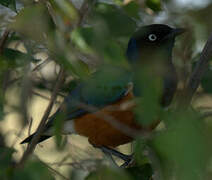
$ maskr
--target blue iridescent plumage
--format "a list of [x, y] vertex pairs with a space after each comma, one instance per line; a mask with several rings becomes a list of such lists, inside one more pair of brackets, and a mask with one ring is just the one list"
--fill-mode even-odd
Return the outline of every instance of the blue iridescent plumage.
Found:
[[[163, 77], [161, 77], [164, 81], [164, 86], [161, 103], [164, 107], [170, 104], [176, 89], [177, 83], [176, 73], [173, 65], [171, 61], [171, 54], [172, 48], [174, 44], [174, 39], [176, 35], [181, 34], [177, 30], [166, 25], [158, 24], [152, 24], [154, 25], [145, 26], [139, 29], [133, 36], [129, 41], [126, 53], [129, 63], [131, 67], [131, 71], [120, 67], [112, 66], [102, 68], [92, 75], [85, 79], [76, 86], [69, 94], [65, 99], [60, 108], [56, 112], [49, 120], [46, 126], [46, 131], [51, 127], [56, 117], [60, 112], [65, 113], [65, 121], [71, 121], [77, 118], [86, 114], [93, 113], [79, 105], [79, 103], [85, 104], [89, 106], [94, 106], [96, 111], [114, 103], [124, 97], [128, 89], [128, 84], [133, 81], [134, 85], [133, 92], [135, 96], [140, 95], [141, 91], [137, 85], [136, 79], [134, 75], [137, 74], [133, 71], [138, 71], [144, 60], [149, 61], [155, 62], [160, 59], [156, 59], [158, 51], [166, 52], [162, 60], [167, 62], [166, 72]], [[46, 139], [52, 135], [46, 135], [45, 131], [41, 137], [40, 142]], [[30, 142], [34, 134], [24, 140], [22, 143]], [[157, 37], [154, 42], [148, 37], [153, 34]]]
[[131, 38], [129, 41], [127, 50], [126, 54], [129, 62], [130, 61], [132, 63], [137, 61], [139, 58], [139, 49], [137, 45], [136, 39], [135, 38]]

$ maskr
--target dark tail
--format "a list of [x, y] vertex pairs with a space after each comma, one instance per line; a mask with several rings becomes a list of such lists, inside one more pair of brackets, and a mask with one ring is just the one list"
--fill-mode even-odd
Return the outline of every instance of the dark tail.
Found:
[[[35, 134], [34, 132], [33, 134], [28, 137], [21, 142], [20, 144], [30, 143]], [[45, 135], [41, 135], [41, 136], [38, 142], [39, 143], [51, 137], [52, 136]]]

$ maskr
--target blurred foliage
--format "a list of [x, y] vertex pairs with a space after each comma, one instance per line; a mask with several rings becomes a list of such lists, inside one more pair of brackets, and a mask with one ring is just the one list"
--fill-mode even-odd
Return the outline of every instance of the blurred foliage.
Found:
[[159, 156], [164, 176], [165, 179], [169, 179], [174, 176], [178, 179], [184, 180], [193, 179], [191, 180], [200, 179], [205, 179], [205, 173], [209, 158], [210, 147], [208, 145], [207, 132], [204, 126], [204, 122], [199, 120], [200, 115], [192, 111], [189, 112], [170, 112], [166, 114], [165, 121], [167, 129], [158, 134], [158, 136], [154, 137], [152, 141], [152, 146], [153, 148]]
[[1, 179], [6, 179], [7, 177], [7, 175], [9, 175], [11, 170], [11, 166], [10, 168], [12, 161], [12, 155], [14, 151], [15, 150], [10, 148], [4, 147], [0, 147], [1, 159], [0, 157], [1, 162], [0, 160], [0, 165], [1, 169], [0, 174]]
[[[99, 21], [104, 23], [106, 29], [101, 29], [102, 32], [104, 30], [106, 34], [104, 35], [109, 35], [113, 37], [118, 38], [124, 36], [126, 36], [132, 34], [135, 29], [136, 25], [135, 22], [120, 9], [112, 5], [110, 5], [102, 3], [98, 3], [95, 8], [90, 18], [91, 21], [95, 21], [92, 23], [95, 23]], [[101, 28], [99, 27], [94, 27], [97, 28]], [[127, 23], [127, 27], [126, 25]]]
[[57, 12], [58, 13], [64, 18], [68, 21], [69, 21], [73, 24], [78, 22], [79, 20], [79, 15], [77, 10], [71, 2], [70, 4], [68, 0], [50, 0], [50, 2], [52, 6]]
[[123, 5], [124, 12], [125, 10], [125, 14], [126, 12], [128, 16], [136, 19], [140, 19], [139, 12], [140, 8], [138, 4], [137, 5], [137, 1], [130, 1], [129, 3], [124, 6]]
[[11, 8], [11, 9], [16, 11], [17, 10], [16, 7], [16, 0], [1, 0], [0, 3], [0, 4], [9, 8]]
[[65, 145], [65, 142], [63, 138], [62, 140], [62, 129], [64, 122], [65, 118], [65, 114], [64, 113], [60, 113], [55, 119], [53, 123], [54, 123], [54, 131], [56, 144], [58, 149], [63, 150]]
[[141, 124], [148, 127], [150, 125], [156, 121], [158, 115], [161, 114], [162, 109], [160, 105], [160, 100], [162, 89], [162, 80], [159, 75], [158, 75], [154, 72], [152, 72], [152, 68], [151, 66], [151, 70], [148, 68], [141, 68], [142, 70], [141, 72], [140, 70], [136, 76], [134, 92], [136, 95], [139, 92], [140, 97], [137, 99], [138, 103], [137, 101], [138, 106], [135, 107], [135, 113], [137, 117], [136, 120]]
[[51, 180], [55, 179], [53, 177], [46, 166], [44, 164], [37, 160], [31, 160], [27, 162], [24, 168], [18, 168], [14, 169], [16, 163], [15, 162], [12, 157], [12, 156], [15, 151], [14, 149], [6, 147], [0, 147], [0, 151], [1, 155], [0, 160], [0, 165], [1, 169], [0, 174], [0, 178], [3, 180], [15, 180], [20, 179], [33, 180], [42, 179]]
[[156, 12], [161, 10], [161, 4], [160, 0], [146, 0], [146, 4], [148, 8], [149, 7], [151, 9]]
[[143, 164], [142, 166], [138, 166], [132, 167], [126, 169], [126, 172], [128, 172], [134, 180], [147, 180], [151, 179], [153, 174], [153, 170], [151, 166], [151, 164], [147, 163]]
[[212, 82], [211, 84], [212, 76], [212, 69], [210, 64], [206, 73], [205, 73], [201, 81], [202, 88], [203, 88], [206, 93], [212, 93]]
[[30, 38], [37, 41], [43, 42], [45, 41], [44, 34], [49, 33], [50, 33], [51, 29], [53, 29], [54, 25], [52, 21], [51, 20], [50, 16], [47, 12], [47, 8], [43, 5], [41, 4], [37, 4], [39, 5], [36, 5], [24, 8], [20, 11], [16, 17], [16, 21], [15, 22], [11, 24], [10, 28], [22, 34], [26, 37]]
[[124, 170], [111, 168], [107, 167], [102, 167], [98, 169], [98, 170], [91, 173], [87, 176], [86, 180], [100, 180], [98, 179], [105, 180], [109, 180], [107, 179], [113, 180], [120, 179], [127, 180], [131, 180], [130, 176], [126, 173], [125, 174]]
[[[91, 80], [90, 85], [83, 89], [89, 96], [88, 100], [92, 101], [95, 87], [97, 83], [103, 89], [108, 82], [114, 88], [113, 80], [120, 76], [119, 72], [104, 72], [104, 68], [120, 66], [128, 71], [130, 67], [126, 60], [126, 48], [129, 39], [140, 25], [155, 23], [163, 23], [176, 26], [185, 26], [189, 33], [181, 38], [182, 43], [176, 43], [176, 49], [174, 55], [174, 59], [178, 74], [181, 82], [185, 83], [192, 69], [192, 64], [198, 57], [203, 45], [212, 29], [211, 18], [212, 3], [199, 2], [199, 5], [194, 5], [192, 1], [186, 5], [180, 1], [170, 0], [163, 1], [159, 0], [130, 1], [126, 0], [91, 0], [79, 1], [63, 0], [34, 1], [20, 0], [0, 0], [0, 43], [4, 36], [5, 29], [9, 29], [10, 31], [5, 43], [0, 44], [0, 118], [4, 122], [5, 110], [9, 104], [5, 98], [7, 88], [17, 87], [22, 90], [22, 101], [26, 101], [23, 97], [33, 99], [32, 90], [37, 89], [51, 91], [55, 81], [55, 76], [50, 80], [40, 74], [49, 70], [44, 68], [43, 64], [50, 59], [65, 69], [67, 78], [72, 79], [65, 83], [61, 90], [62, 95], [67, 93], [77, 86], [78, 82], [85, 81], [94, 71], [99, 70], [100, 74], [96, 80]], [[84, 179], [89, 180], [102, 179], [149, 180], [159, 171], [164, 179], [189, 180], [204, 180], [211, 172], [211, 144], [212, 130], [206, 121], [200, 120], [200, 114], [194, 109], [183, 112], [176, 111], [172, 108], [166, 111], [160, 107], [158, 100], [161, 95], [161, 78], [152, 72], [154, 71], [143, 68], [135, 74], [138, 85], [134, 90], [141, 94], [141, 98], [135, 99], [138, 105], [135, 109], [136, 120], [143, 125], [150, 125], [156, 118], [163, 120], [164, 127], [152, 133], [152, 139], [137, 138], [134, 143], [134, 149], [135, 165], [126, 169], [122, 169], [111, 166], [98, 165], [95, 170], [85, 171], [89, 175]], [[14, 168], [18, 161], [14, 157], [16, 150], [5, 143], [6, 135], [2, 134], [0, 146], [0, 179], [46, 179], [54, 179], [54, 175], [45, 164], [35, 159], [28, 160], [23, 168]], [[65, 119], [58, 117], [54, 123], [56, 138], [56, 143], [59, 150], [65, 148], [65, 142], [61, 136], [61, 128], [64, 122], [58, 119]], [[210, 65], [202, 80], [201, 85], [205, 93], [212, 93], [212, 75]], [[18, 113], [28, 112], [28, 106], [23, 102], [17, 107], [9, 107]], [[48, 55], [48, 59], [37, 59], [35, 55], [43, 51]], [[26, 53], [16, 45], [16, 41], [25, 47]], [[106, 89], [107, 100], [111, 100], [110, 89]], [[131, 77], [122, 76], [124, 81]], [[94, 94], [100, 98], [103, 94]], [[30, 87], [25, 87], [29, 81]]]
[[22, 67], [28, 62], [26, 61], [30, 62], [37, 63], [41, 60], [37, 59], [36, 59], [32, 56], [28, 54], [20, 52], [20, 51], [12, 49], [6, 48], [3, 51], [1, 57], [0, 55], [1, 61], [1, 68], [4, 69], [13, 68]]
[[12, 172], [11, 179], [23, 179], [23, 178], [27, 180], [34, 180], [41, 179], [52, 180], [54, 179], [52, 175], [46, 166], [40, 162], [36, 160], [32, 161], [29, 161], [26, 163], [24, 168], [16, 169]]
[[91, 173], [84, 179], [88, 180], [99, 180], [99, 179], [103, 180], [107, 180], [109, 179], [113, 180], [120, 178], [124, 180], [147, 180], [151, 179], [152, 175], [152, 169], [150, 164], [143, 164], [145, 165], [132, 167], [126, 169], [126, 170], [121, 169], [117, 169], [106, 167], [102, 167], [98, 169], [98, 170]]

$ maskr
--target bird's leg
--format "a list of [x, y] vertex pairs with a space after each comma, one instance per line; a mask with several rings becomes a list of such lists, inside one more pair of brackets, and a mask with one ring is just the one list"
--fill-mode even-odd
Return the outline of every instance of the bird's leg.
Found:
[[111, 160], [114, 165], [120, 167], [118, 165], [115, 161], [111, 153], [107, 152], [102, 150], [102, 151], [109, 159], [110, 160]]
[[104, 146], [99, 146], [98, 148], [102, 150], [102, 152], [110, 156], [108, 157], [111, 157], [113, 162], [114, 162], [114, 158], [113, 160], [112, 156], [113, 155], [125, 161], [124, 164], [123, 164], [119, 167], [127, 167], [132, 160], [132, 155], [126, 155], [114, 149]]

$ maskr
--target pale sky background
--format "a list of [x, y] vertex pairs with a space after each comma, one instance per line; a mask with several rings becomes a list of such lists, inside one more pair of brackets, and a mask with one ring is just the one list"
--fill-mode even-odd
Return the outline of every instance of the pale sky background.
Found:
[[190, 8], [202, 8], [211, 2], [211, 0], [175, 0], [179, 6]]
[[203, 6], [207, 5], [210, 1], [211, 0], [176, 0], [176, 2], [183, 5], [184, 6], [190, 5], [193, 6]]

